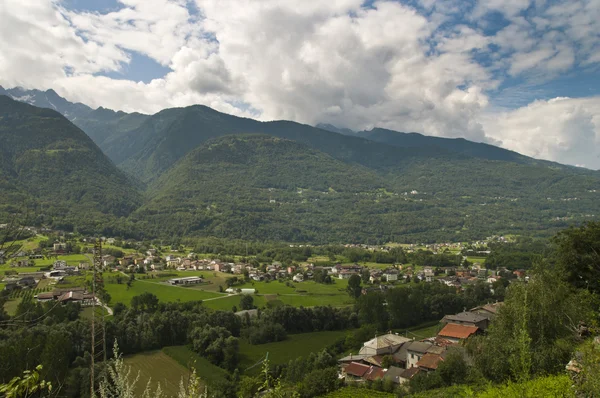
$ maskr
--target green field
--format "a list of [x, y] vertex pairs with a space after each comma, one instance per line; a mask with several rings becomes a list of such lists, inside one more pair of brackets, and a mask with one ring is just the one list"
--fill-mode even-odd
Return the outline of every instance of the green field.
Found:
[[202, 380], [208, 384], [212, 384], [217, 383], [227, 377], [227, 372], [223, 369], [214, 365], [204, 358], [191, 351], [187, 346], [171, 346], [163, 348], [163, 352], [180, 365], [188, 369], [195, 368], [198, 376]]
[[486, 261], [486, 257], [477, 257], [467, 256], [467, 259], [470, 263], [474, 264], [475, 263], [479, 263], [483, 265], [484, 265]]
[[179, 390], [179, 384], [183, 377], [184, 381], [189, 375], [189, 370], [162, 351], [152, 351], [129, 356], [124, 359], [125, 364], [131, 367], [131, 371], [130, 376], [132, 380], [136, 378], [139, 372], [139, 378], [136, 387], [136, 395], [141, 396], [149, 380], [151, 380], [151, 391], [155, 391], [158, 383], [160, 383], [161, 388], [167, 397], [176, 397]]
[[410, 338], [422, 339], [436, 336], [442, 328], [444, 326], [441, 324], [436, 322], [435, 324], [424, 325], [415, 327], [416, 328], [411, 328], [404, 330], [397, 330], [396, 332], [404, 335]]
[[133, 284], [131, 288], [127, 289], [126, 283], [120, 284], [106, 283], [105, 287], [111, 298], [110, 304], [113, 305], [119, 302], [124, 304], [129, 305], [133, 297], [148, 292], [157, 296], [160, 301], [165, 302], [171, 302], [180, 301], [184, 302], [191, 301], [197, 301], [211, 298], [225, 296], [221, 294], [192, 289], [165, 285], [141, 280], [136, 280]]
[[[252, 345], [242, 339], [240, 342], [240, 371], [243, 371], [260, 361], [268, 351], [270, 364], [285, 364], [290, 360], [299, 357], [305, 357], [312, 352], [317, 352], [333, 344], [346, 335], [347, 331], [326, 331], [322, 332], [318, 332], [289, 335], [285, 341], [258, 345]], [[252, 369], [251, 373], [261, 370], [259, 365]]]
[[369, 389], [353, 387], [345, 387], [340, 389], [322, 396], [322, 398], [395, 398], [397, 395], [392, 394]]
[[[234, 295], [226, 297], [211, 300], [207, 300], [203, 302], [203, 306], [216, 310], [227, 311], [231, 311], [233, 306], [236, 306], [239, 311], [240, 305], [241, 295]], [[267, 301], [265, 297], [258, 295], [254, 295], [254, 305], [260, 308], [265, 306]]]
[[17, 308], [22, 299], [23, 298], [17, 298], [15, 299], [11, 299], [7, 301], [4, 305], [4, 308], [7, 313], [12, 316], [16, 313]]
[[[81, 310], [80, 315], [79, 313], [80, 318], [88, 319], [92, 320], [93, 311], [93, 307], [86, 307]], [[107, 316], [108, 316], [108, 311], [103, 307], [96, 306], [95, 309], [96, 311], [95, 316], [98, 317], [102, 316], [103, 314]]]

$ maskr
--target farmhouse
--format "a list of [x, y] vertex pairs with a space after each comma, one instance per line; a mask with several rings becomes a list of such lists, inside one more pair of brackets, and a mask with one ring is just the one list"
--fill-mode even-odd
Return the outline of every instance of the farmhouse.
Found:
[[428, 351], [432, 347], [432, 343], [428, 341], [414, 341], [407, 346], [407, 352], [406, 367], [408, 368], [417, 367], [417, 364], [421, 359]]
[[480, 331], [478, 327], [474, 326], [454, 324], [449, 322], [438, 334], [438, 336], [449, 341], [454, 343], [458, 343], [466, 339]]
[[384, 335], [378, 336], [364, 343], [362, 348], [360, 349], [359, 354], [373, 356], [393, 355], [403, 344], [411, 341], [411, 339], [394, 334], [389, 333]]
[[168, 280], [169, 283], [173, 285], [187, 285], [198, 284], [203, 282], [203, 280], [201, 276], [191, 276], [193, 277], [188, 277], [176, 278]]
[[52, 301], [57, 301], [61, 303], [65, 304], [69, 302], [78, 302], [82, 304], [82, 306], [90, 306], [93, 304], [94, 296], [83, 288], [72, 288], [70, 289], [56, 289], [51, 292], [41, 293], [36, 296], [37, 300], [41, 302]]
[[465, 311], [454, 315], [446, 315], [442, 320], [443, 323], [449, 323], [461, 325], [472, 326], [476, 327], [482, 330], [487, 329], [490, 321], [489, 317], [475, 312], [469, 312]]

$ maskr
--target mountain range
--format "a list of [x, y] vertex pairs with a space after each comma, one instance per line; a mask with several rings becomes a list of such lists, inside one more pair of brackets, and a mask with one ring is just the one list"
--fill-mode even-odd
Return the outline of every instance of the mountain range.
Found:
[[[71, 103], [50, 90], [0, 89], [0, 104], [0, 143], [13, 149], [0, 152], [0, 181], [10, 194], [1, 197], [5, 211], [13, 210], [23, 196], [35, 210], [44, 203], [44, 221], [80, 230], [137, 236], [209, 236], [306, 242], [359, 242], [467, 240], [497, 234], [547, 235], [568, 225], [594, 219], [600, 208], [596, 192], [600, 190], [600, 172], [539, 160], [487, 144], [378, 129], [356, 132], [327, 125], [312, 126], [286, 121], [263, 122], [228, 115], [200, 105], [167, 109], [152, 115], [120, 112]], [[60, 185], [61, 195], [48, 195], [48, 189], [63, 180], [73, 183]], [[15, 144], [28, 135], [45, 138], [23, 146]], [[28, 163], [38, 174], [17, 167]], [[52, 164], [59, 149], [60, 163]]]

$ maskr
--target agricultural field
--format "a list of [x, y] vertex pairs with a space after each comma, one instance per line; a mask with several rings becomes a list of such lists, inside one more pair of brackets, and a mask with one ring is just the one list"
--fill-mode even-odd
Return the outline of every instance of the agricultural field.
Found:
[[165, 302], [170, 302], [183, 301], [181, 302], [203, 300], [218, 297], [225, 297], [224, 294], [215, 293], [199, 290], [181, 287], [170, 286], [143, 280], [136, 280], [128, 290], [125, 282], [121, 284], [109, 283], [105, 284], [106, 291], [110, 294], [111, 298], [110, 306], [119, 302], [124, 304], [129, 305], [133, 297], [148, 292], [157, 296], [160, 301]]
[[162, 349], [162, 352], [168, 356], [178, 364], [186, 369], [190, 369], [195, 368], [198, 377], [209, 385], [220, 382], [227, 377], [227, 372], [223, 369], [211, 363], [206, 359], [198, 355], [192, 351], [186, 346], [170, 346]]
[[[229, 296], [223, 296], [216, 298], [203, 301], [203, 306], [211, 309], [225, 311], [231, 311], [233, 306], [234, 306], [240, 309], [240, 301], [243, 295], [231, 295]], [[257, 295], [253, 295], [254, 301], [254, 305], [259, 308], [264, 307], [268, 300], [265, 296]]]
[[345, 387], [325, 395], [321, 398], [395, 398], [396, 395], [389, 393], [368, 389], [353, 387]]
[[158, 383], [160, 383], [161, 388], [165, 395], [170, 397], [177, 396], [179, 389], [179, 384], [182, 378], [185, 380], [190, 375], [188, 369], [166, 354], [162, 351], [153, 351], [137, 354], [124, 358], [125, 364], [131, 367], [131, 371], [130, 376], [132, 380], [139, 376], [136, 386], [136, 396], [141, 396], [149, 380], [151, 380], [151, 391], [155, 391]]
[[479, 263], [482, 265], [484, 265], [486, 261], [486, 257], [481, 257], [467, 256], [467, 260], [471, 263], [473, 264], [475, 263]]
[[23, 298], [17, 298], [13, 299], [9, 299], [4, 305], [4, 308], [8, 315], [13, 316], [16, 312], [18, 306], [22, 299]]
[[[289, 335], [285, 341], [256, 345], [252, 345], [243, 340], [240, 340], [240, 371], [244, 371], [264, 358], [267, 352], [269, 353], [269, 360], [271, 364], [285, 364], [290, 360], [298, 357], [305, 356], [312, 352], [318, 352], [333, 344], [346, 336], [347, 331], [324, 331], [318, 332]], [[260, 366], [256, 366], [252, 371], [260, 371]]]

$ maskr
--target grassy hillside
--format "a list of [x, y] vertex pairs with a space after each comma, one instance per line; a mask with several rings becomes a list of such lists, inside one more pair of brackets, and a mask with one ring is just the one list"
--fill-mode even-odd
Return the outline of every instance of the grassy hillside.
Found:
[[131, 374], [132, 382], [139, 374], [139, 378], [136, 385], [136, 395], [141, 397], [149, 381], [151, 382], [151, 391], [155, 391], [159, 383], [163, 392], [168, 397], [175, 397], [179, 391], [179, 384], [182, 379], [185, 381], [191, 372], [184, 366], [162, 351], [153, 351], [136, 354], [125, 358], [124, 361], [126, 365], [131, 367]]
[[99, 224], [105, 224], [116, 218], [126, 216], [141, 204], [141, 198], [136, 186], [120, 171], [84, 133], [56, 111], [38, 108], [0, 96], [0, 187], [3, 193], [0, 197], [0, 213], [28, 210], [43, 221], [65, 229], [71, 229], [76, 225], [81, 228], [94, 228]]
[[[285, 364], [291, 360], [300, 357], [305, 357], [312, 352], [318, 352], [333, 344], [346, 335], [346, 331], [327, 331], [323, 332], [319, 332], [289, 335], [287, 339], [280, 342], [257, 345], [252, 345], [242, 340], [240, 342], [240, 369], [244, 370], [252, 366], [264, 358], [268, 352], [270, 364]], [[260, 366], [256, 366], [253, 373], [260, 371]]]

